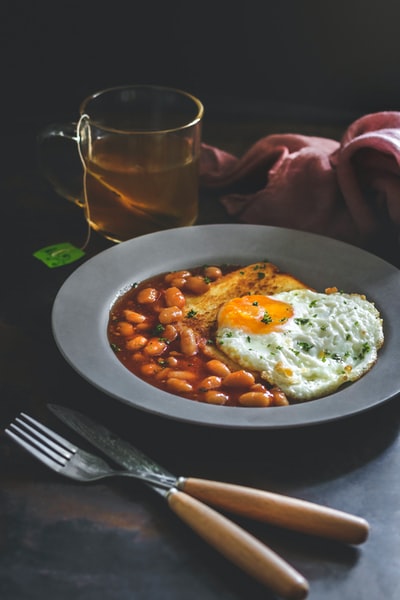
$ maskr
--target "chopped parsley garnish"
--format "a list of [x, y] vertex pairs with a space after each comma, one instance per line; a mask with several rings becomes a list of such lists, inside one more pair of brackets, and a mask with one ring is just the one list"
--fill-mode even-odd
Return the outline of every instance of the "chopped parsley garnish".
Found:
[[307, 342], [303, 342], [299, 341], [296, 343], [301, 347], [303, 351], [308, 352], [315, 346]]
[[154, 334], [155, 336], [159, 335], [163, 333], [165, 329], [164, 324], [163, 326], [160, 322], [159, 325], [158, 323], [154, 329]]
[[190, 309], [186, 316], [187, 318], [191, 318], [195, 317], [197, 313], [198, 312], [193, 309]]
[[295, 318], [294, 320], [296, 324], [301, 325], [305, 325], [309, 323], [310, 321], [310, 319], [308, 318]]
[[272, 318], [271, 317], [268, 313], [266, 310], [261, 320], [262, 323], [267, 324], [271, 323], [272, 322]]
[[354, 357], [354, 360], [362, 360], [365, 356], [371, 349], [371, 348], [368, 342], [365, 342], [363, 345], [361, 350], [359, 354]]

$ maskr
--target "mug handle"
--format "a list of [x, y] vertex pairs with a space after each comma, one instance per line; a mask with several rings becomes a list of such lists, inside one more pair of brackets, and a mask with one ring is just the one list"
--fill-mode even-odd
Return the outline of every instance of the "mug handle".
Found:
[[71, 123], [49, 125], [40, 132], [37, 138], [37, 142], [39, 169], [58, 195], [82, 207], [84, 206], [83, 179], [84, 170], [79, 152], [79, 137], [77, 133], [78, 123], [71, 122]]

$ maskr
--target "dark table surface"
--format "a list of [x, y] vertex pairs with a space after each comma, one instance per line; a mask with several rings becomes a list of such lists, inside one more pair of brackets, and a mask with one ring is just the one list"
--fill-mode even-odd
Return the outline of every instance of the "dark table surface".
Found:
[[[82, 379], [62, 358], [52, 337], [50, 320], [52, 304], [60, 285], [81, 263], [112, 244], [93, 234], [84, 260], [64, 267], [50, 270], [31, 255], [37, 249], [58, 242], [69, 241], [80, 246], [86, 234], [81, 209], [59, 198], [39, 174], [35, 158], [35, 124], [25, 124], [8, 135], [6, 168], [1, 177], [2, 277], [0, 430], [23, 410], [66, 432], [45, 407], [48, 402], [57, 402], [89, 413], [144, 450], [175, 473], [221, 480], [284, 493], [358, 514], [368, 520], [372, 529], [366, 543], [355, 548], [269, 526], [242, 518], [234, 519], [281, 555], [310, 581], [310, 600], [397, 600], [400, 596], [400, 411], [398, 397], [363, 414], [319, 426], [266, 432], [217, 429], [184, 424], [144, 413], [106, 396]], [[225, 560], [175, 517], [161, 497], [133, 480], [112, 479], [84, 485], [62, 478], [35, 461], [0, 433], [0, 597], [4, 600], [84, 600], [201, 600], [272, 599], [274, 595]], [[239, 152], [262, 135], [283, 129], [283, 123], [246, 117], [211, 121], [205, 128], [206, 141]], [[227, 221], [227, 216], [213, 198], [203, 196], [201, 206], [200, 223]], [[339, 132], [340, 124], [300, 122], [288, 126], [298, 132], [331, 136]]]

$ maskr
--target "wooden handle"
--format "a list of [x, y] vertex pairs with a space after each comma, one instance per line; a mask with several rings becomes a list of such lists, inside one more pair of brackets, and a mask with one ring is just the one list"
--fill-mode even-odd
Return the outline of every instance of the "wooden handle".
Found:
[[205, 540], [227, 558], [246, 572], [278, 594], [285, 598], [296, 600], [304, 599], [308, 593], [308, 584], [304, 577], [271, 550], [250, 534], [228, 519], [211, 508], [184, 493], [172, 488], [167, 497], [170, 508], [188, 525]]
[[249, 488], [242, 486], [194, 478], [180, 478], [178, 488], [202, 501], [234, 513], [304, 533], [315, 535], [350, 544], [361, 544], [368, 538], [369, 528], [368, 522], [357, 516], [310, 502], [256, 489]]

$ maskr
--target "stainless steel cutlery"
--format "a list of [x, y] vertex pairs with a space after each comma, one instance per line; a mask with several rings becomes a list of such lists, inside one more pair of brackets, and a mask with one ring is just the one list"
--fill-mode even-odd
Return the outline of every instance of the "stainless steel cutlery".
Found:
[[308, 584], [305, 578], [267, 546], [209, 505], [240, 515], [304, 533], [320, 536], [350, 544], [361, 544], [367, 539], [369, 527], [365, 520], [357, 516], [302, 500], [243, 486], [191, 477], [176, 477], [136, 448], [87, 416], [62, 406], [52, 404], [48, 407], [59, 418], [121, 468], [113, 467], [105, 460], [78, 447], [23, 412], [5, 429], [6, 434], [39, 460], [60, 474], [81, 481], [89, 481], [114, 476], [126, 476], [141, 480], [165, 498], [173, 512], [177, 515], [204, 539], [226, 557], [250, 575], [283, 597], [295, 599], [305, 598], [308, 593]]

